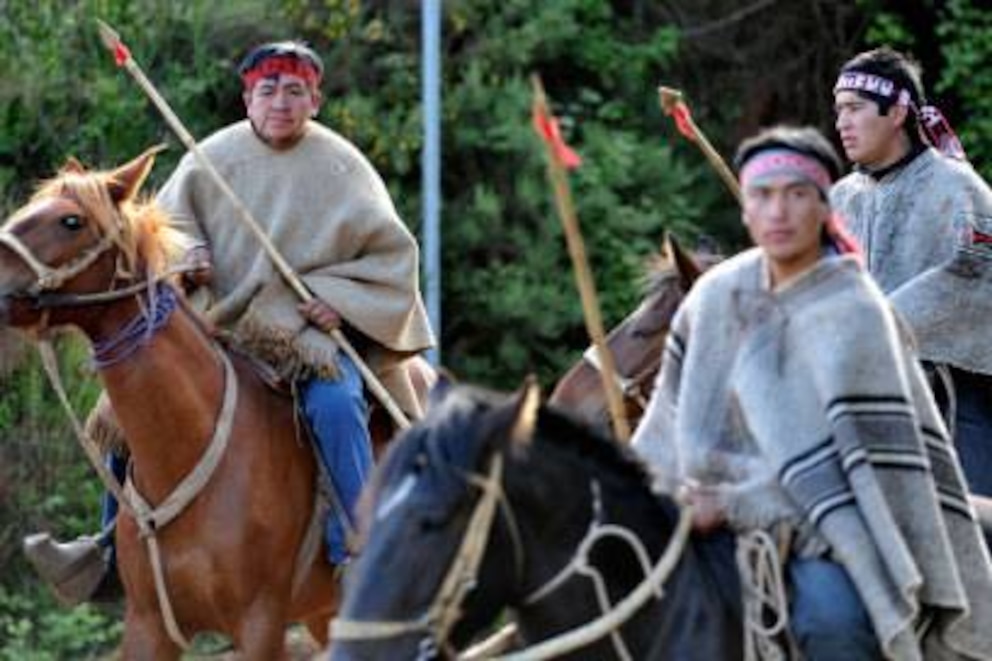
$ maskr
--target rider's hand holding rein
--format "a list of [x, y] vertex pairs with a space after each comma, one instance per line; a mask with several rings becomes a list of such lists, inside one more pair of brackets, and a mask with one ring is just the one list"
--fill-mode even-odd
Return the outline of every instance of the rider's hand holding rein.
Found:
[[213, 265], [210, 251], [208, 247], [201, 245], [193, 248], [186, 254], [183, 263], [182, 283], [187, 292], [191, 292], [201, 287], [209, 286], [213, 279]]
[[724, 525], [726, 521], [725, 509], [720, 496], [718, 488], [711, 485], [704, 485], [694, 481], [689, 481], [682, 485], [679, 494], [680, 500], [693, 507], [693, 530], [704, 534], [712, 532]]

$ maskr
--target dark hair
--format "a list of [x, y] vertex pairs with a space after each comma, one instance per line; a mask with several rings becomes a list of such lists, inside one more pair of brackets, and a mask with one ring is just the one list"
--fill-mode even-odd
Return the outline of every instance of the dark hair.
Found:
[[265, 60], [275, 57], [285, 57], [294, 58], [309, 64], [316, 70], [319, 79], [323, 76], [324, 66], [320, 57], [306, 44], [300, 41], [281, 41], [265, 43], [252, 49], [242, 60], [238, 66], [238, 74], [242, 76], [254, 69]]
[[[832, 181], [836, 181], [842, 174], [842, 163], [835, 149], [818, 129], [811, 127], [794, 127], [781, 125], [765, 129], [742, 142], [737, 151], [734, 160], [734, 166], [739, 172], [748, 161], [762, 152], [773, 149], [787, 149], [815, 159], [825, 167]], [[821, 239], [822, 244], [831, 246], [840, 254], [853, 254], [860, 257], [861, 250], [856, 240], [847, 230], [842, 219], [833, 212], [824, 224]], [[823, 191], [820, 196], [829, 204]]]
[[734, 158], [734, 166], [739, 172], [748, 161], [760, 152], [772, 149], [785, 149], [803, 154], [815, 159], [827, 169], [832, 181], [838, 180], [842, 172], [842, 164], [835, 150], [828, 140], [814, 127], [794, 127], [781, 125], [765, 129], [741, 143]]
[[[856, 71], [883, 77], [894, 82], [898, 88], [907, 90], [916, 109], [926, 105], [927, 101], [922, 82], [922, 70], [920, 64], [910, 56], [897, 51], [887, 46], [859, 53], [842, 66], [841, 73]], [[886, 115], [896, 99], [888, 99], [857, 90], [859, 95], [877, 103], [879, 107], [879, 114]], [[911, 111], [906, 114], [905, 130], [913, 142], [921, 141], [918, 134], [916, 113]]]

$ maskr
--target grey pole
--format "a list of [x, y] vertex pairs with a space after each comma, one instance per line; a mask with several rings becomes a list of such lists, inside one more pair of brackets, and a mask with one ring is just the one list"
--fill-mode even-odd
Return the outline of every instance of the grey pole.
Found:
[[427, 353], [428, 362], [436, 366], [440, 363], [441, 313], [440, 210], [441, 202], [440, 179], [440, 57], [441, 9], [442, 0], [422, 0], [422, 101], [424, 128], [424, 138], [422, 156], [422, 191], [423, 207], [422, 240], [425, 301], [430, 322], [437, 336], [438, 346]]

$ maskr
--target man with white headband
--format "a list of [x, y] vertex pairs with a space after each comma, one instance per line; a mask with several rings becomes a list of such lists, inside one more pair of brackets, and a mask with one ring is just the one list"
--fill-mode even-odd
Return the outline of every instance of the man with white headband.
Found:
[[[339, 134], [315, 121], [320, 107], [323, 65], [317, 53], [300, 42], [265, 43], [249, 51], [239, 68], [246, 119], [221, 129], [200, 143], [200, 147], [315, 297], [304, 305], [277, 272], [257, 239], [237, 217], [239, 212], [192, 153], [185, 156], [158, 195], [158, 201], [197, 242], [187, 261], [199, 268], [187, 279], [208, 290], [210, 301], [204, 313], [245, 351], [271, 364], [292, 387], [341, 507], [328, 516], [325, 536], [328, 560], [339, 567], [349, 559], [348, 523], [373, 463], [363, 379], [357, 367], [326, 332], [340, 327], [402, 409], [414, 418], [422, 412], [406, 368], [409, 358], [433, 345], [433, 337], [419, 291], [418, 249], [414, 238], [399, 217], [382, 178], [358, 149]], [[67, 565], [87, 539], [56, 545]], [[105, 530], [109, 530], [116, 505], [104, 506]], [[86, 599], [92, 595], [63, 595], [66, 601]], [[105, 533], [100, 542], [112, 550], [112, 538]], [[63, 568], [51, 566], [48, 574], [64, 573]]]
[[843, 66], [834, 89], [836, 127], [847, 156], [855, 165], [854, 171], [835, 185], [831, 197], [835, 209], [841, 214], [864, 249], [867, 269], [911, 325], [944, 410], [972, 492], [992, 496], [992, 335], [989, 330], [992, 319], [992, 191], [967, 162], [961, 144], [938, 109], [926, 103], [918, 65], [892, 49], [884, 48], [859, 54]]
[[[743, 203], [743, 220], [756, 247], [711, 268], [695, 284], [674, 319], [651, 401], [633, 439], [633, 445], [656, 470], [658, 488], [692, 503], [697, 547], [722, 560], [707, 565], [739, 569], [746, 612], [755, 613], [753, 549], [768, 548], [787, 588], [790, 642], [807, 661], [930, 658], [992, 658], [992, 566], [967, 500], [963, 478], [933, 398], [906, 335], [878, 287], [862, 269], [858, 249], [831, 210], [827, 194], [840, 169], [839, 158], [817, 130], [776, 127], [743, 142], [737, 156]], [[742, 607], [734, 575], [715, 578], [729, 610]], [[690, 650], [666, 650], [668, 658], [694, 658]], [[762, 644], [752, 628], [745, 627], [747, 646]]]

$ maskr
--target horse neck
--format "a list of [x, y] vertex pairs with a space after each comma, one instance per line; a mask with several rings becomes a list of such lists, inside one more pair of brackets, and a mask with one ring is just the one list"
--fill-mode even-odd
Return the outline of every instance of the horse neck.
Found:
[[[610, 601], [615, 604], [633, 591], [660, 559], [672, 541], [675, 522], [672, 512], [662, 507], [646, 485], [592, 471], [582, 475], [531, 475], [532, 479], [555, 479], [561, 493], [568, 491], [570, 506], [564, 508], [562, 498], [556, 499], [556, 510], [571, 509], [572, 513], [553, 516], [550, 531], [545, 517], [537, 515], [525, 525], [540, 526], [537, 532], [525, 532], [529, 569], [528, 588], [532, 597], [538, 586], [545, 587], [557, 579], [569, 564], [587, 560], [580, 555], [580, 546], [614, 526], [624, 529], [637, 539], [634, 544], [613, 535], [603, 535], [592, 547], [592, 555], [588, 559], [600, 572], [610, 591]], [[540, 638], [552, 631], [560, 631], [580, 626], [603, 614], [596, 602], [593, 583], [586, 574], [577, 573], [573, 568], [570, 577], [538, 600], [519, 606], [520, 623], [526, 634]], [[699, 596], [686, 595], [697, 581], [705, 581], [702, 568], [689, 544], [674, 573], [665, 583], [663, 601], [649, 601], [625, 629], [625, 640], [641, 651], [650, 646], [661, 626], [682, 621], [671, 605], [683, 599], [700, 600]], [[514, 510], [534, 505], [535, 491], [523, 499], [519, 490], [513, 489]], [[642, 571], [632, 559], [636, 546], [646, 552], [648, 566]], [[564, 464], [542, 449], [535, 448], [552, 463]]]
[[573, 451], [542, 443], [531, 449], [527, 466], [507, 471], [507, 491], [513, 509], [519, 516], [522, 535], [525, 540], [528, 570], [527, 589], [534, 590], [569, 563], [578, 554], [580, 545], [605, 525], [616, 525], [630, 530], [654, 558], [663, 547], [666, 540], [661, 524], [653, 515], [660, 509], [645, 485], [634, 484], [620, 476], [609, 474], [609, 469], [600, 470], [593, 458], [577, 458]]
[[[164, 496], [195, 466], [211, 439], [224, 388], [224, 371], [213, 342], [188, 310], [180, 302], [167, 321], [144, 343], [126, 358], [100, 370], [100, 375], [136, 466], [135, 477], [139, 489], [153, 501]], [[133, 314], [141, 314], [137, 304], [125, 305], [98, 333], [88, 334], [94, 344], [113, 336], [129, 319], [125, 311], [130, 307]]]

